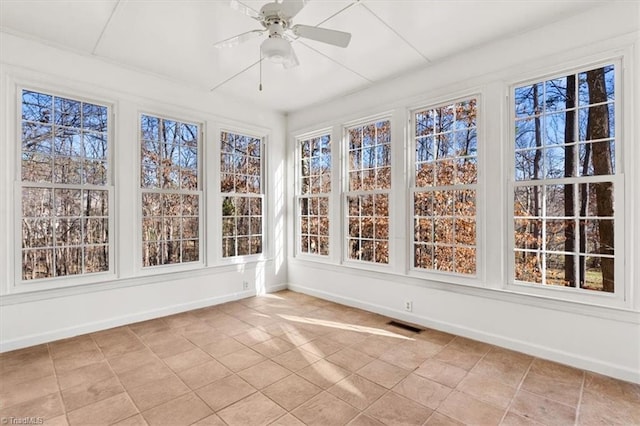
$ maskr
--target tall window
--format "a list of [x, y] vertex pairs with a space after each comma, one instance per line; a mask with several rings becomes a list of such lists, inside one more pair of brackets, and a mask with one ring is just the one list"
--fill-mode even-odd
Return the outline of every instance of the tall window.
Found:
[[225, 132], [221, 132], [221, 149], [220, 162], [222, 202], [222, 256], [227, 257], [249, 255], [263, 253], [263, 216], [262, 139], [255, 137]]
[[347, 259], [384, 264], [389, 264], [389, 197], [391, 186], [391, 134], [390, 121], [386, 119], [347, 129], [348, 145], [348, 190], [346, 194], [346, 203], [348, 222]]
[[331, 191], [331, 139], [329, 135], [325, 135], [314, 138], [299, 141], [300, 163], [298, 204], [299, 208], [299, 232], [300, 244], [299, 249], [300, 253], [316, 254], [325, 256], [329, 255], [329, 195]]
[[142, 267], [193, 262], [200, 260], [199, 218], [201, 193], [199, 184], [198, 155], [200, 132], [198, 125], [146, 115], [142, 115], [140, 123], [141, 171], [140, 179], [142, 203]]
[[108, 150], [109, 107], [105, 106], [28, 90], [22, 90], [21, 145], [21, 161], [22, 281], [110, 271], [110, 180]]
[[514, 88], [515, 168], [513, 202], [514, 225], [513, 244], [515, 281], [614, 293], [616, 259], [615, 254], [615, 210], [622, 211], [622, 199], [614, 200], [614, 188], [619, 167], [616, 162], [615, 91], [615, 70], [613, 64], [516, 87]]
[[469, 99], [433, 108], [413, 112], [415, 148], [415, 160], [413, 197], [414, 209], [413, 255], [415, 268], [471, 275], [475, 275], [477, 269], [476, 236], [477, 160], [477, 133], [476, 126], [477, 104], [476, 99]]

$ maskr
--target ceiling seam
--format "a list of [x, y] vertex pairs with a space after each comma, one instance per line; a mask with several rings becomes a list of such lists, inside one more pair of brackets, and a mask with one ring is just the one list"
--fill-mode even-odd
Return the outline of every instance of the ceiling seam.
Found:
[[106, 31], [117, 11], [122, 3], [123, 3], [127, 0], [118, 0], [114, 7], [113, 8], [110, 15], [101, 32], [91, 52], [92, 55], [95, 55], [98, 47], [101, 42]]
[[360, 3], [360, 0], [355, 0], [355, 1], [349, 4], [343, 8], [331, 15], [315, 25], [317, 27], [327, 22], [336, 16], [337, 16], [353, 6]]
[[424, 59], [427, 63], [431, 63], [433, 61], [426, 56], [419, 50], [410, 42], [403, 36], [385, 21], [368, 7], [366, 4], [362, 3], [362, 7], [366, 9], [370, 13], [378, 20], [390, 30]]
[[[336, 64], [349, 71], [361, 78], [370, 83], [374, 83], [374, 81], [368, 78], [356, 71], [350, 68], [327, 55], [305, 43], [298, 38], [296, 41], [313, 51], [325, 57]], [[356, 0], [339, 10], [315, 25], [317, 27], [327, 22], [345, 11], [353, 6], [361, 3], [361, 0]]]
[[370, 83], [374, 83], [374, 80], [372, 80], [368, 78], [356, 71], [350, 68], [334, 59], [318, 50], [309, 45], [304, 42], [303, 42], [298, 39], [297, 41], [304, 46], [317, 53], [323, 56], [336, 64], [349, 71]]
[[210, 89], [211, 92], [215, 91], [218, 88], [222, 86], [231, 80], [242, 74], [258, 64], [264, 59], [260, 57], [260, 59], [248, 66], [243, 69], [230, 77], [219, 83], [217, 85]]

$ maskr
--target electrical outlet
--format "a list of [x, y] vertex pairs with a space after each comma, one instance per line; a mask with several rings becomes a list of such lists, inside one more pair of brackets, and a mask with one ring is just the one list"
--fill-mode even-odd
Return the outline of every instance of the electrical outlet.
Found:
[[412, 312], [412, 301], [408, 300], [404, 302], [404, 310], [408, 312]]
[[249, 285], [248, 281], [243, 281], [243, 290], [247, 290], [249, 289]]

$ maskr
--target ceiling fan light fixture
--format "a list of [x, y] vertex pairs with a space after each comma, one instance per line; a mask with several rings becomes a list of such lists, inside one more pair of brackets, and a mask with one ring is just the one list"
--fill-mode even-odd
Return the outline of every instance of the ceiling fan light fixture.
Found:
[[[304, 7], [309, 0], [272, 0], [261, 7], [258, 11], [243, 3], [247, 0], [228, 0], [231, 7], [258, 21], [263, 28], [245, 32], [217, 43], [215, 47], [229, 47], [257, 36], [267, 34], [268, 38], [261, 43], [260, 50], [260, 66], [262, 70], [262, 60], [267, 59], [271, 62], [282, 65], [286, 69], [294, 68], [299, 65], [299, 61], [291, 42], [299, 38], [303, 38], [316, 41], [343, 48], [347, 47], [351, 38], [351, 33], [314, 26], [304, 25], [292, 25], [292, 20]], [[337, 13], [347, 10], [348, 6]], [[353, 0], [357, 2], [361, 0]]]
[[280, 37], [268, 37], [261, 45], [261, 51], [263, 56], [273, 62], [279, 64], [284, 64], [291, 55], [291, 48], [290, 43], [286, 40]]

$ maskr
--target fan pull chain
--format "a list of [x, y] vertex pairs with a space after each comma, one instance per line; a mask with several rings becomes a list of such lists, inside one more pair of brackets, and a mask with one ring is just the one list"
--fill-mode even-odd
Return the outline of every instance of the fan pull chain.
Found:
[[263, 60], [262, 53], [260, 53], [259, 68], [259, 91], [262, 91], [262, 62]]

